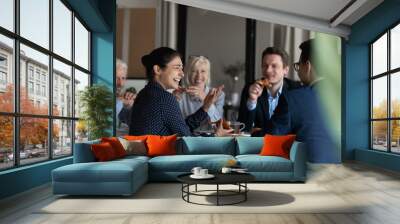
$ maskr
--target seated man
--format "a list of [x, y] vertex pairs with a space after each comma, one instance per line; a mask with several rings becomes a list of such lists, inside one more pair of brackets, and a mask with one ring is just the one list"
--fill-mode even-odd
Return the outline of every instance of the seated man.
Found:
[[125, 86], [127, 75], [128, 68], [125, 62], [117, 58], [116, 63], [116, 105], [117, 123], [116, 136], [120, 136], [128, 134], [129, 128], [128, 126], [130, 117], [130, 113], [134, 100], [136, 96], [136, 89], [132, 89], [123, 93]]
[[322, 71], [316, 65], [316, 52], [319, 60], [330, 58], [329, 53], [323, 52], [315, 47], [315, 40], [311, 39], [302, 43], [299, 47], [302, 51], [298, 62], [293, 65], [305, 87], [288, 92], [288, 100], [290, 115], [290, 128], [289, 132], [296, 134], [299, 141], [305, 142], [307, 146], [308, 160], [311, 162], [331, 162], [335, 163], [339, 161], [338, 146], [336, 148], [332, 135], [326, 125], [327, 120], [320, 103], [319, 94], [318, 90], [322, 90], [321, 85], [325, 84], [321, 75]]
[[268, 133], [273, 134], [286, 134], [288, 130], [289, 119], [288, 114], [288, 104], [286, 98], [288, 90], [300, 87], [300, 83], [285, 78], [289, 70], [289, 61], [287, 53], [283, 50], [273, 47], [267, 47], [262, 54], [262, 75], [268, 84], [264, 86], [258, 82], [246, 85], [242, 92], [241, 101], [239, 111], [239, 116], [238, 120], [246, 125], [245, 131], [251, 131], [253, 136], [262, 136]]

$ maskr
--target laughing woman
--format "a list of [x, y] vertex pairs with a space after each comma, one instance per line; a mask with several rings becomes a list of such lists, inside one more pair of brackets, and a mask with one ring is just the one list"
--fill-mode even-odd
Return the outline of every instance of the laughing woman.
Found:
[[[179, 105], [185, 118], [195, 112], [201, 107], [206, 96], [212, 89], [209, 85], [210, 81], [210, 61], [204, 56], [190, 56], [185, 68], [186, 75], [185, 79], [185, 83], [187, 87], [184, 93], [179, 96]], [[208, 111], [208, 114], [211, 122], [215, 122], [223, 118], [223, 107], [224, 105], [225, 95], [222, 91], [218, 97], [216, 102], [212, 104]], [[223, 86], [220, 86], [219, 89], [223, 89]]]
[[[203, 106], [191, 115], [184, 119], [175, 96], [166, 90], [175, 90], [179, 89], [179, 82], [184, 77], [182, 61], [178, 52], [168, 47], [162, 47], [154, 50], [149, 54], [142, 57], [142, 63], [145, 67], [147, 77], [149, 82], [139, 93], [132, 108], [130, 128], [129, 134], [134, 135], [144, 135], [148, 134], [161, 135], [169, 135], [176, 134], [179, 136], [188, 136], [192, 135], [192, 131], [200, 125], [205, 120], [209, 118], [207, 113], [210, 108], [216, 101], [221, 93], [219, 89], [212, 89], [203, 101]], [[216, 136], [225, 135], [229, 132], [219, 127], [216, 132]]]

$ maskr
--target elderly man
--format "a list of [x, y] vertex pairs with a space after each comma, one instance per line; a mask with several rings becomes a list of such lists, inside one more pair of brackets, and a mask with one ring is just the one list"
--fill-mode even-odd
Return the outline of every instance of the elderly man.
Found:
[[116, 102], [117, 124], [117, 136], [126, 135], [130, 131], [128, 126], [130, 117], [130, 112], [136, 97], [136, 90], [132, 87], [124, 91], [127, 75], [127, 67], [126, 63], [119, 59], [117, 59], [116, 62]]
[[246, 124], [245, 131], [251, 131], [252, 129], [253, 136], [262, 136], [267, 133], [272, 134], [282, 134], [287, 131], [288, 119], [288, 106], [286, 98], [286, 95], [289, 90], [300, 87], [300, 83], [285, 78], [289, 70], [289, 59], [288, 55], [284, 50], [274, 47], [267, 47], [262, 54], [262, 62], [261, 60], [263, 82], [258, 81], [250, 85], [246, 85], [242, 92], [241, 101], [238, 120]]

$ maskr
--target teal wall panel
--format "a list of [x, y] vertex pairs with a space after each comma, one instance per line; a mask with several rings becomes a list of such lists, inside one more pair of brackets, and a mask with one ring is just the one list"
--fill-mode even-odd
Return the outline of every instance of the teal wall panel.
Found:
[[64, 158], [64, 159], [49, 161], [43, 163], [31, 165], [10, 170], [0, 172], [0, 181], [1, 185], [0, 194], [0, 199], [11, 196], [13, 195], [47, 183], [51, 180], [51, 171], [56, 168], [62, 166], [67, 165], [72, 163], [72, 157]]
[[386, 0], [352, 26], [351, 35], [345, 45], [345, 106], [346, 110], [345, 123], [346, 128], [345, 133], [345, 142], [344, 155], [345, 159], [354, 159], [371, 164], [394, 170], [399, 170], [400, 161], [400, 159], [398, 155], [384, 154], [368, 150], [369, 146], [369, 127], [369, 107], [370, 103], [369, 94], [369, 43], [370, 43], [389, 28], [400, 21], [400, 0]]

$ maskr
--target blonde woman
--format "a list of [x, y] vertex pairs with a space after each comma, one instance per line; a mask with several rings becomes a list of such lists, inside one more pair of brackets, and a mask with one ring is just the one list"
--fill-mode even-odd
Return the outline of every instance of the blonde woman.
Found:
[[[179, 105], [183, 115], [185, 118], [194, 113], [200, 108], [202, 107], [205, 98], [212, 88], [209, 87], [210, 79], [210, 61], [204, 56], [190, 56], [184, 70], [186, 74], [184, 79], [186, 88], [179, 97]], [[207, 112], [211, 121], [214, 122], [220, 120], [223, 116], [223, 110], [225, 95], [222, 91], [223, 85], [217, 88], [221, 89], [221, 93], [218, 97], [216, 101], [212, 104]]]

